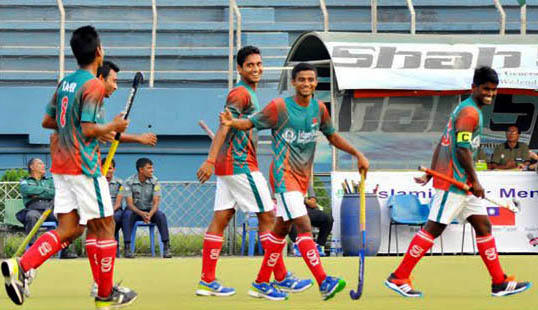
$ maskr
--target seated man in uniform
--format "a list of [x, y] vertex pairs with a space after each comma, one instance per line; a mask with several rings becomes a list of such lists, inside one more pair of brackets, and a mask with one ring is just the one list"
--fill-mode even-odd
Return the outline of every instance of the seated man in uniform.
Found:
[[[136, 163], [137, 174], [130, 177], [125, 181], [124, 186], [123, 195], [126, 199], [128, 208], [124, 212], [122, 222], [122, 227], [125, 236], [130, 236], [133, 228], [136, 221], [143, 221], [146, 223], [153, 223], [157, 225], [164, 246], [163, 253], [163, 258], [171, 258], [168, 227], [166, 215], [158, 209], [161, 195], [160, 189], [160, 185], [153, 173], [153, 164], [151, 160], [147, 158], [139, 158]], [[130, 249], [130, 237], [125, 238], [125, 258], [134, 258], [134, 254]]]
[[[26, 235], [28, 235], [45, 210], [53, 207], [55, 191], [53, 179], [45, 176], [45, 166], [42, 160], [38, 158], [33, 158], [28, 161], [27, 166], [30, 176], [22, 180], [20, 184], [20, 190], [25, 208], [16, 214], [17, 219], [24, 225]], [[77, 258], [77, 255], [65, 249], [61, 253], [60, 258]], [[48, 222], [58, 222], [51, 212], [45, 221]], [[37, 235], [34, 235], [29, 244], [31, 246], [35, 242]]]
[[522, 142], [519, 142], [520, 133], [519, 128], [515, 125], [508, 127], [506, 134], [506, 142], [497, 146], [495, 149], [491, 159], [490, 169], [526, 169], [530, 162], [529, 157], [530, 155], [528, 145]]

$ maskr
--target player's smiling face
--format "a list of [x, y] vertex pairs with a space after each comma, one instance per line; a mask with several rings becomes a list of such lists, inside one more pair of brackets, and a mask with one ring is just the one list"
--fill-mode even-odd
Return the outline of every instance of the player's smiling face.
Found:
[[238, 66], [238, 71], [241, 76], [243, 80], [250, 84], [258, 84], [261, 78], [263, 71], [263, 64], [262, 59], [260, 54], [251, 54], [247, 56], [242, 66]]
[[474, 85], [472, 86], [473, 96], [480, 104], [484, 105], [488, 105], [492, 103], [493, 99], [496, 95], [497, 91], [497, 84], [496, 84], [492, 82], [487, 82], [478, 86]]
[[104, 81], [105, 89], [105, 97], [108, 98], [116, 91], [118, 87], [117, 84], [117, 72], [111, 69], [107, 77]]
[[291, 81], [296, 90], [296, 94], [301, 96], [306, 97], [313, 95], [318, 83], [316, 73], [311, 70], [304, 70], [298, 72], [295, 78]]

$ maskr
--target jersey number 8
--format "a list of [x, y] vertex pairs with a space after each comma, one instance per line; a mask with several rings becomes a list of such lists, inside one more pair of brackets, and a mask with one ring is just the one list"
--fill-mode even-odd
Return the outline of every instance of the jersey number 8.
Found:
[[64, 96], [61, 101], [61, 106], [60, 123], [62, 128], [65, 127], [66, 121], [66, 115], [68, 103], [69, 101], [67, 96]]

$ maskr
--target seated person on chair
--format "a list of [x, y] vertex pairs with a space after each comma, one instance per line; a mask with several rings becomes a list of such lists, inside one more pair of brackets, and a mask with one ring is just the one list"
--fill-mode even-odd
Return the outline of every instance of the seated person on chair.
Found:
[[[332, 230], [333, 224], [333, 218], [331, 214], [324, 212], [322, 208], [317, 204], [317, 200], [316, 195], [311, 184], [308, 189], [307, 195], [304, 200], [308, 215], [309, 218], [313, 227], [318, 227], [319, 231], [318, 236], [316, 242], [320, 256], [325, 256], [324, 248], [328, 237]], [[297, 230], [293, 224], [289, 235], [291, 240], [295, 243], [295, 241], [297, 234]]]
[[501, 144], [496, 147], [492, 156], [490, 167], [492, 169], [526, 169], [530, 162], [529, 156], [530, 156], [528, 145], [522, 142], [519, 142], [520, 132], [518, 126], [509, 126], [506, 132], [506, 142]]
[[[114, 211], [115, 229], [115, 236], [118, 236], [119, 231], [122, 227], [122, 219], [124, 211], [122, 206], [123, 196], [123, 180], [115, 176], [115, 161], [116, 160], [112, 159], [111, 164], [107, 173], [106, 178], [109, 185], [109, 189]], [[123, 232], [124, 240], [127, 240], [131, 237]], [[116, 240], [118, 243], [119, 245], [119, 240]], [[119, 252], [116, 254], [119, 255]]]
[[[137, 174], [130, 177], [125, 181], [124, 186], [123, 195], [126, 199], [128, 208], [124, 212], [122, 222], [122, 227], [125, 236], [130, 236], [133, 228], [136, 221], [142, 221], [145, 223], [153, 223], [157, 225], [164, 248], [163, 253], [163, 258], [171, 258], [168, 227], [166, 215], [158, 209], [161, 195], [160, 189], [160, 185], [153, 173], [153, 164], [151, 160], [147, 158], [141, 158], [136, 161]], [[125, 240], [125, 258], [134, 258], [134, 253], [131, 252], [130, 237]]]
[[[28, 235], [45, 210], [53, 207], [55, 191], [53, 179], [45, 176], [45, 166], [42, 160], [38, 158], [31, 158], [27, 165], [30, 176], [24, 179], [20, 183], [20, 190], [25, 208], [16, 214], [17, 219], [24, 224], [25, 232]], [[66, 250], [61, 251], [61, 258], [77, 258], [76, 254]], [[51, 211], [45, 222], [58, 222]], [[35, 242], [37, 235], [34, 235], [29, 244], [31, 246]]]

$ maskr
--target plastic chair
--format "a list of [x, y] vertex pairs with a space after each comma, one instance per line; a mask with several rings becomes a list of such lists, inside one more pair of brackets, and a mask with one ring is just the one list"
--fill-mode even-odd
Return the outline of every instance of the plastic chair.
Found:
[[398, 194], [390, 197], [386, 205], [390, 208], [390, 217], [391, 219], [389, 227], [389, 233], [388, 252], [390, 255], [390, 250], [392, 231], [392, 226], [395, 225], [396, 241], [396, 252], [398, 256], [399, 254], [397, 230], [397, 225], [422, 226], [427, 222], [429, 213], [429, 208], [427, 204], [422, 204], [416, 195], [408, 194]]
[[[149, 227], [150, 246], [151, 250], [152, 257], [156, 256], [155, 255], [155, 230], [156, 224], [152, 223], [146, 223], [142, 221], [136, 221], [132, 229], [131, 234], [131, 245], [130, 243], [132, 253], [135, 253], [135, 251], [136, 231], [138, 227]], [[161, 240], [161, 236], [159, 236], [159, 242], [160, 254], [162, 258], [163, 252], [163, 244]]]
[[253, 256], [255, 247], [257, 241], [258, 245], [259, 253], [263, 253], [263, 248], [259, 239], [259, 235], [257, 235], [258, 231], [258, 219], [256, 213], [249, 213], [242, 225], [243, 229], [242, 236], [241, 251], [241, 255], [245, 255], [244, 254], [247, 230], [248, 232], [248, 256]]

